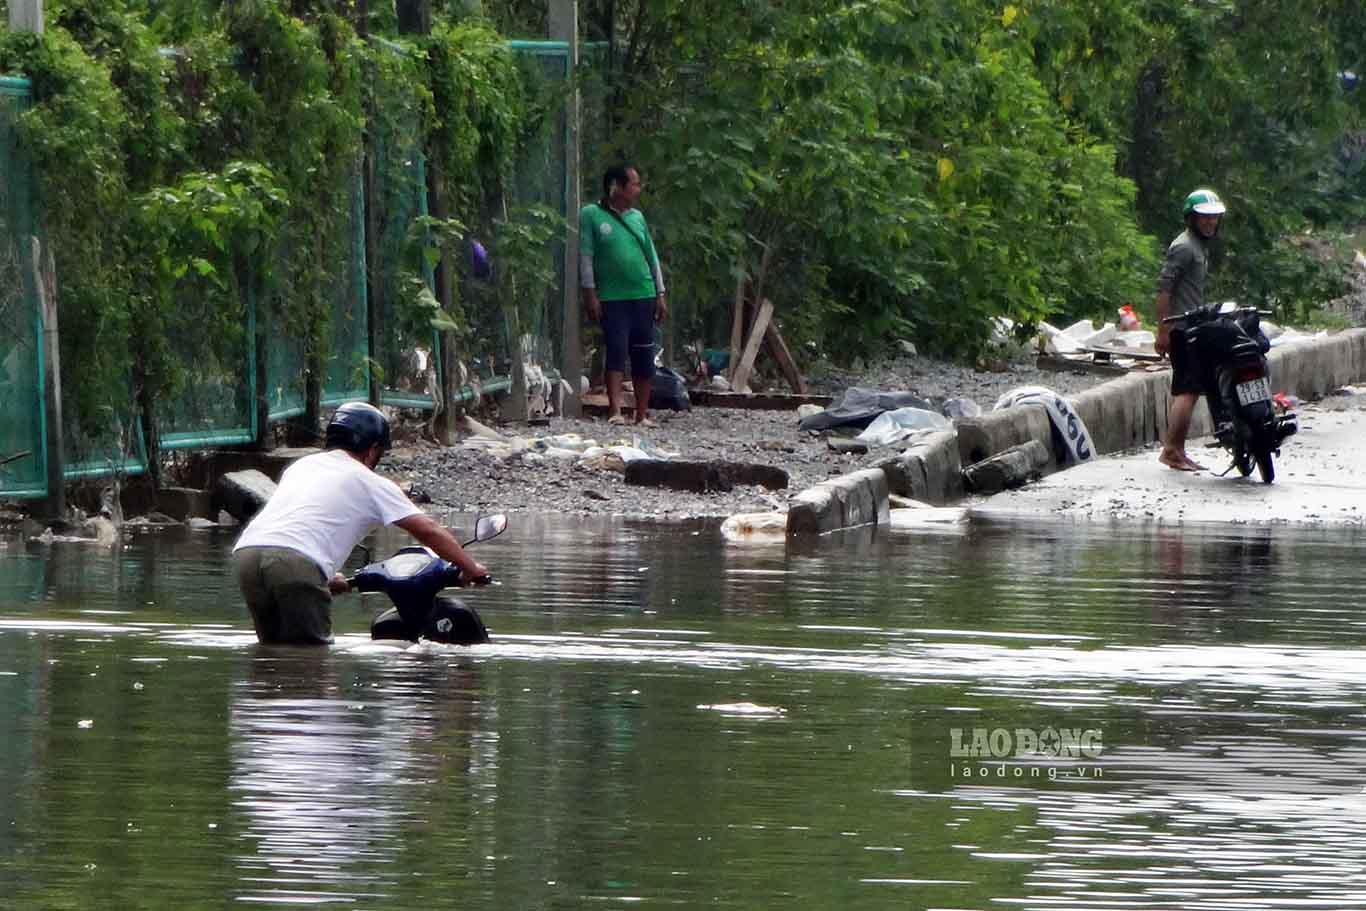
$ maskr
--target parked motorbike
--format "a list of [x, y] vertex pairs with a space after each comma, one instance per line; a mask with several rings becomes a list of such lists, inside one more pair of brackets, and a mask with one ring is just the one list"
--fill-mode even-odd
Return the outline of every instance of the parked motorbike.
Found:
[[[371, 637], [375, 640], [405, 640], [414, 642], [424, 638], [438, 643], [469, 645], [489, 641], [488, 631], [478, 613], [453, 596], [439, 594], [443, 589], [461, 585], [463, 581], [461, 569], [438, 556], [425, 546], [404, 547], [384, 561], [369, 564], [347, 579], [353, 590], [361, 592], [384, 592], [395, 605], [376, 617], [371, 626]], [[507, 528], [507, 515], [499, 514], [478, 518], [474, 536], [465, 546], [494, 538]], [[475, 585], [492, 584], [491, 575], [472, 580]]]
[[1260, 327], [1260, 310], [1226, 305], [1201, 307], [1163, 321], [1173, 325], [1172, 345], [1186, 344], [1204, 373], [1202, 380], [1218, 443], [1231, 453], [1233, 463], [1224, 473], [1236, 469], [1242, 477], [1250, 475], [1255, 465], [1263, 482], [1270, 484], [1274, 479], [1274, 457], [1279, 455], [1282, 441], [1299, 430], [1294, 413], [1276, 414], [1266, 356], [1270, 344]]

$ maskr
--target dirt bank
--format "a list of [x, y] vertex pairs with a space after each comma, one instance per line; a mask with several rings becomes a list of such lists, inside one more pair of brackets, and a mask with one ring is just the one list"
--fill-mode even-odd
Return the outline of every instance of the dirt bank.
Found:
[[[436, 446], [414, 438], [400, 442], [381, 465], [380, 470], [431, 498], [433, 506], [463, 511], [554, 512], [575, 515], [628, 515], [678, 519], [784, 508], [790, 496], [829, 477], [873, 465], [897, 451], [893, 446], [858, 455], [831, 452], [826, 439], [798, 431], [796, 413], [696, 407], [691, 412], [658, 412], [659, 427], [647, 430], [609, 425], [602, 419], [553, 419], [548, 427], [507, 425], [496, 428], [507, 436], [536, 437], [573, 433], [605, 445], [635, 443], [690, 459], [722, 459], [776, 466], [787, 471], [791, 482], [786, 490], [772, 492], [756, 487], [737, 487], [731, 491], [701, 494], [628, 486], [619, 472], [587, 469], [571, 464], [546, 461], [534, 462]], [[855, 373], [828, 373], [817, 379], [824, 392], [855, 384], [890, 391], [909, 391], [938, 403], [947, 398], [969, 398], [988, 411], [1000, 394], [1024, 385], [1042, 385], [1068, 396], [1105, 381], [1107, 376], [1044, 372], [1025, 364], [1009, 365], [999, 372], [975, 370], [920, 357], [906, 357]]]

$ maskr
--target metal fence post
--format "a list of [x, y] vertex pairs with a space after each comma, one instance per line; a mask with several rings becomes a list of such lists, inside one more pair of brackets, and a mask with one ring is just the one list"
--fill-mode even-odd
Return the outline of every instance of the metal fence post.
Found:
[[43, 4], [42, 0], [9, 0], [8, 7], [10, 31], [42, 33], [44, 29], [44, 23]]
[[63, 433], [60, 356], [54, 258], [49, 245], [46, 249], [37, 237], [30, 237], [32, 278], [41, 316], [44, 405], [46, 412], [45, 454], [47, 495], [45, 506], [46, 514], [53, 518], [62, 518], [66, 513], [65, 490], [64, 431]]
[[[563, 416], [577, 417], [581, 416], [580, 379], [582, 372], [582, 345], [580, 333], [579, 272], [578, 265], [578, 216], [580, 205], [580, 94], [576, 85], [566, 96], [566, 127], [564, 139], [566, 228], [564, 242], [564, 282], [562, 304], [561, 376], [568, 384], [570, 391], [563, 397]], [[577, 80], [579, 59], [578, 22], [578, 0], [551, 0], [549, 12], [549, 37], [568, 44], [568, 79]]]

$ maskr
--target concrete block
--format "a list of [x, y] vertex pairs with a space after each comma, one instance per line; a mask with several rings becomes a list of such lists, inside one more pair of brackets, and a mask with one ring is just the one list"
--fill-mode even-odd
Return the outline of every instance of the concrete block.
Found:
[[786, 470], [763, 464], [731, 462], [721, 460], [699, 461], [643, 459], [626, 463], [625, 480], [628, 484], [659, 487], [697, 492], [728, 491], [737, 485], [749, 485], [762, 486], [771, 490], [785, 489], [790, 481]]
[[1045, 409], [1039, 405], [1023, 405], [984, 414], [977, 418], [963, 418], [955, 422], [960, 464], [971, 464], [985, 459], [1031, 439], [1048, 440], [1050, 423]]
[[261, 471], [252, 469], [243, 471], [231, 472], [220, 478], [213, 488], [211, 508], [215, 513], [221, 508], [240, 522], [246, 522], [259, 511], [274, 493], [277, 484]]
[[256, 469], [277, 483], [284, 470], [298, 458], [320, 451], [315, 448], [280, 448], [266, 452], [247, 450], [212, 451], [192, 454], [184, 478], [188, 486], [212, 490], [218, 479], [231, 472]]
[[1039, 478], [1053, 462], [1051, 448], [1037, 440], [1031, 440], [963, 469], [965, 487], [971, 492], [979, 494], [991, 494], [1021, 486], [1030, 480]]
[[[963, 495], [960, 449], [955, 433], [950, 430], [926, 435], [900, 454], [882, 462], [878, 466], [887, 476], [889, 489], [900, 496], [938, 505], [955, 501]], [[1047, 426], [1046, 414], [1043, 425]]]
[[799, 493], [790, 503], [787, 522], [787, 531], [790, 536], [820, 534], [840, 529], [876, 524], [886, 524], [889, 520], [888, 491], [886, 474], [880, 469], [866, 469], [831, 479]]

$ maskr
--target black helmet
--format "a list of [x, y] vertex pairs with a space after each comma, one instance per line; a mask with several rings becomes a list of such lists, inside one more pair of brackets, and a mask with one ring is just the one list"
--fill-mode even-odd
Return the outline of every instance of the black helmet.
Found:
[[391, 445], [391, 434], [389, 422], [382, 412], [367, 402], [357, 401], [343, 404], [335, 412], [325, 431], [326, 449], [340, 448], [352, 452], [365, 452], [377, 443], [383, 452], [387, 452]]

